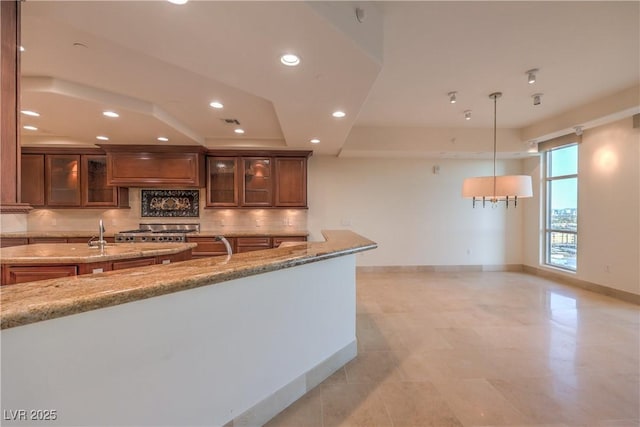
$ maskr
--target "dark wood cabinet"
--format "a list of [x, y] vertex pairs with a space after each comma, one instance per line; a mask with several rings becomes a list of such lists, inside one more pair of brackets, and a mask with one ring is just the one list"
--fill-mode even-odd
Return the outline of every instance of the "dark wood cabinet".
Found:
[[[192, 254], [193, 258], [198, 258], [214, 256], [227, 255], [226, 247], [223, 242], [214, 240], [216, 239], [212, 236], [208, 237], [204, 236], [200, 236], [196, 237], [187, 237], [187, 242], [192, 243], [196, 243], [198, 246], [192, 250]], [[227, 239], [232, 248], [232, 252], [236, 253], [236, 238], [228, 237]]]
[[81, 207], [80, 168], [80, 155], [74, 154], [47, 154], [45, 157], [45, 174], [46, 178], [45, 193], [45, 198], [47, 206], [54, 207]]
[[24, 154], [21, 158], [21, 202], [29, 204], [34, 207], [41, 207], [45, 205], [45, 158], [44, 154]]
[[292, 158], [274, 158], [275, 168], [275, 200], [274, 205], [277, 207], [298, 207], [307, 208], [307, 157], [294, 157]]
[[303, 236], [276, 236], [274, 237], [273, 238], [273, 248], [277, 248], [278, 247], [284, 242], [306, 242], [307, 238]]
[[128, 206], [128, 188], [109, 186], [107, 183], [107, 162], [106, 155], [82, 155], [81, 175], [82, 189], [82, 207], [117, 207]]
[[138, 146], [106, 145], [101, 147], [107, 152], [107, 184], [115, 186], [136, 187], [158, 186], [167, 187], [201, 187], [205, 185], [205, 161], [202, 147], [182, 146]]
[[243, 179], [240, 193], [241, 197], [240, 205], [244, 207], [269, 207], [273, 205], [273, 187], [272, 164], [272, 159], [268, 157], [266, 158], [247, 157], [241, 159], [243, 175]]
[[8, 247], [26, 245], [28, 244], [28, 240], [25, 236], [25, 238], [1, 238], [0, 241], [0, 247]]
[[261, 151], [213, 150], [208, 152], [207, 163], [207, 197], [206, 208], [307, 208], [307, 160], [312, 151]]
[[272, 246], [272, 241], [271, 237], [238, 237], [236, 245], [237, 245], [237, 252], [240, 253], [255, 251], [266, 249], [270, 249]]
[[95, 149], [87, 149], [77, 150], [61, 148], [35, 148], [27, 147], [22, 150], [21, 194], [23, 202], [35, 207], [70, 208], [93, 208], [128, 207], [129, 203], [128, 188], [107, 186], [106, 155]]
[[39, 266], [35, 265], [23, 266], [2, 266], [2, 285], [9, 285], [48, 279], [73, 276], [77, 275], [77, 266], [73, 265], [47, 265]]
[[206, 206], [211, 207], [238, 207], [238, 191], [239, 187], [238, 172], [238, 158], [234, 157], [207, 157], [207, 195]]

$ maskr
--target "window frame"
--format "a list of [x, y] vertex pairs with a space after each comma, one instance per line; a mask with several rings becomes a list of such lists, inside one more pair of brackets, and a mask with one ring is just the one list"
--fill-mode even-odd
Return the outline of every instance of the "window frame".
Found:
[[[544, 243], [543, 264], [548, 267], [560, 269], [566, 271], [576, 273], [578, 266], [578, 224], [576, 220], [576, 231], [556, 228], [552, 228], [551, 223], [551, 205], [552, 189], [551, 183], [555, 181], [560, 181], [570, 179], [576, 179], [576, 201], [578, 200], [579, 172], [578, 168], [579, 160], [579, 143], [577, 142], [555, 147], [544, 152], [544, 215], [545, 219], [544, 228]], [[551, 240], [552, 233], [560, 233], [574, 235], [576, 249], [575, 260], [575, 268], [551, 263]], [[550, 177], [549, 175], [552, 168], [552, 156], [554, 151], [567, 148], [572, 146], [576, 146], [576, 173]], [[576, 205], [576, 217], [579, 217], [578, 202]]]

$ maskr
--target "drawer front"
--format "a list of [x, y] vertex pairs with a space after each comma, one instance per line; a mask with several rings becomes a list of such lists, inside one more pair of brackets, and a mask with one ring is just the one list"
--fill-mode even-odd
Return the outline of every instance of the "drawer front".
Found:
[[145, 258], [132, 260], [114, 261], [112, 267], [113, 270], [119, 270], [123, 269], [141, 267], [155, 264], [155, 256], [150, 258]]
[[29, 238], [29, 244], [48, 243], [67, 243], [67, 239], [65, 238], [49, 237], [31, 237], [33, 238]]
[[255, 247], [270, 248], [272, 244], [272, 239], [269, 237], [237, 237], [237, 242], [238, 250], [239, 252], [241, 247], [246, 247], [250, 246]]
[[298, 236], [290, 236], [288, 237], [274, 237], [273, 240], [273, 247], [275, 248], [279, 247], [282, 242], [306, 242], [307, 238], [306, 237]]
[[26, 238], [3, 238], [1, 239], [0, 240], [0, 247], [10, 247], [14, 246], [27, 245], [28, 243], [28, 239]]
[[49, 279], [73, 276], [77, 275], [77, 266], [63, 266], [3, 266], [2, 285], [8, 285], [35, 281]]
[[[225, 255], [227, 254], [226, 248], [223, 242], [219, 241], [215, 241], [213, 237], [188, 237], [187, 241], [191, 243], [196, 243], [199, 245], [192, 250], [192, 254], [196, 257], [206, 256]], [[227, 238], [231, 246], [233, 252], [235, 252], [235, 238]]]

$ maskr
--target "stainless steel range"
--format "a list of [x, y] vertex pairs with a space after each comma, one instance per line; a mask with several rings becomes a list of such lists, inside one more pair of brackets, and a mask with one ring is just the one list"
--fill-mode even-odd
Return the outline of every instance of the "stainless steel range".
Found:
[[144, 224], [140, 224], [140, 228], [135, 230], [130, 230], [119, 232], [114, 234], [115, 242], [119, 243], [128, 242], [185, 242], [188, 233], [198, 232], [200, 229], [200, 224], [169, 224], [148, 223]]

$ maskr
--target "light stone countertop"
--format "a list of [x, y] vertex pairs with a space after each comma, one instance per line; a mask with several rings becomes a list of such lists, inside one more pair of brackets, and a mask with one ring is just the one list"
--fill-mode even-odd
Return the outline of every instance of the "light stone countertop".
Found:
[[[302, 237], [310, 235], [307, 230], [303, 230], [287, 228], [267, 228], [258, 227], [254, 228], [245, 228], [241, 229], [231, 228], [225, 228], [214, 230], [202, 230], [199, 232], [188, 233], [187, 236], [202, 237], [212, 237], [218, 235], [222, 235], [228, 237], [252, 237], [275, 236], [298, 236]], [[97, 235], [97, 230], [72, 231], [58, 230], [53, 230], [49, 231], [35, 231], [13, 232], [4, 232], [0, 233], [0, 239], [5, 238], [41, 238], [45, 237], [58, 238], [69, 238], [93, 236]], [[122, 229], [117, 231], [108, 231], [104, 233], [104, 237], [113, 237], [115, 233], [122, 231]]]
[[109, 243], [102, 249], [95, 247], [90, 247], [84, 243], [55, 243], [51, 244], [35, 244], [0, 248], [0, 264], [80, 264], [101, 262], [114, 260], [138, 258], [174, 254], [197, 247], [196, 243]]
[[210, 257], [164, 265], [157, 265], [131, 269], [11, 285], [0, 287], [0, 328], [5, 329], [139, 300], [250, 276], [377, 248], [375, 242], [348, 230], [321, 231], [326, 242], [302, 242], [298, 244], [252, 252], [235, 254], [229, 259], [225, 256]]

